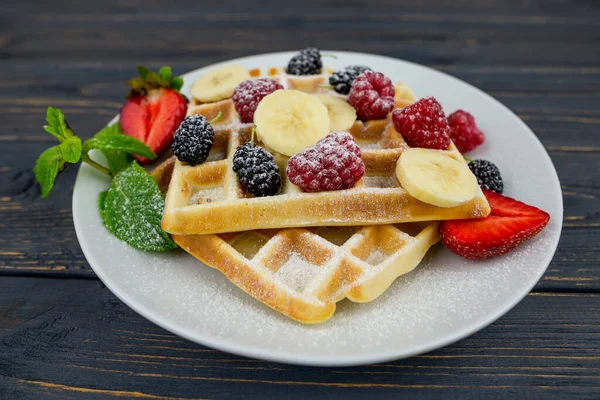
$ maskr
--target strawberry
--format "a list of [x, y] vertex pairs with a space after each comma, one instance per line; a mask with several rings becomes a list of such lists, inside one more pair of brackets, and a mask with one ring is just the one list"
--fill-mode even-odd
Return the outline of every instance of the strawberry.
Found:
[[535, 207], [491, 191], [482, 189], [489, 203], [491, 211], [488, 217], [481, 219], [444, 221], [440, 224], [440, 235], [445, 246], [457, 254], [467, 258], [476, 259], [483, 259], [501, 255], [510, 251], [523, 242], [533, 237], [543, 229], [549, 221], [550, 217], [548, 213]]
[[[173, 140], [173, 134], [185, 117], [187, 105], [187, 100], [179, 91], [183, 83], [182, 77], [171, 77], [171, 69], [163, 66], [158, 73], [150, 71], [146, 67], [138, 66], [138, 72], [140, 77], [131, 78], [127, 83], [131, 88], [127, 100], [120, 113], [120, 125], [123, 132], [127, 135], [135, 138], [143, 142], [155, 153], [159, 155], [169, 147]], [[141, 163], [147, 163], [152, 160], [139, 156], [134, 157]]]

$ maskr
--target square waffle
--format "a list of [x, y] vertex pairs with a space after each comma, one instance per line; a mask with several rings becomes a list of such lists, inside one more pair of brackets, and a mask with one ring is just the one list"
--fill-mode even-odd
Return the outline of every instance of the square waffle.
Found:
[[[215, 136], [210, 156], [205, 163], [193, 167], [175, 161], [171, 183], [167, 195], [161, 228], [172, 234], [183, 235], [216, 233], [290, 227], [371, 225], [484, 217], [489, 214], [489, 206], [481, 190], [472, 200], [458, 206], [449, 208], [438, 207], [419, 201], [402, 188], [395, 177], [394, 170], [396, 161], [408, 146], [389, 119], [364, 122], [356, 120], [350, 132], [362, 150], [366, 174], [353, 188], [329, 192], [305, 193], [287, 179], [285, 172], [287, 158], [279, 154], [273, 154], [281, 172], [282, 186], [278, 194], [266, 197], [254, 197], [243, 190], [232, 168], [233, 156], [237, 147], [249, 141], [252, 124], [242, 124], [231, 99], [227, 99], [215, 103], [201, 104], [194, 100], [190, 106], [188, 114], [200, 113], [210, 120], [221, 111], [222, 117], [214, 124]], [[313, 93], [327, 91], [321, 87], [327, 82], [328, 74], [312, 76], [289, 76], [276, 69], [271, 69], [266, 73], [284, 86]], [[405, 106], [415, 99], [405, 86], [398, 85], [397, 106]], [[461, 162], [465, 160], [452, 143], [445, 153]], [[252, 75], [257, 76], [261, 72], [253, 70]]]
[[[370, 302], [385, 291], [397, 277], [413, 270], [420, 262], [430, 247], [439, 241], [437, 221], [419, 224], [388, 225], [359, 227], [327, 227], [274, 229], [202, 235], [172, 235], [173, 240], [183, 249], [205, 264], [222, 272], [230, 281], [253, 297], [281, 313], [299, 322], [312, 324], [323, 322], [333, 315], [338, 301], [347, 298], [354, 302]], [[175, 161], [173, 156], [151, 173], [163, 191], [167, 189]]]

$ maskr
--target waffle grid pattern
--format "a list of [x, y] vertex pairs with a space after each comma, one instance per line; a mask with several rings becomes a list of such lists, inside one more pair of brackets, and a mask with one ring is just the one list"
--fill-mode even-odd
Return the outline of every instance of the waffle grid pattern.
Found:
[[373, 300], [386, 290], [397, 277], [413, 270], [420, 262], [429, 248], [439, 240], [437, 229], [438, 223], [429, 223], [421, 226], [396, 226], [388, 225], [357, 228], [353, 227], [324, 227], [309, 229], [299, 228], [263, 231], [255, 231], [217, 235], [173, 235], [176, 243], [199, 260], [218, 269], [235, 284], [247, 293], [285, 315], [303, 323], [317, 323], [325, 321], [333, 315], [338, 301], [347, 298], [354, 302], [367, 302]]

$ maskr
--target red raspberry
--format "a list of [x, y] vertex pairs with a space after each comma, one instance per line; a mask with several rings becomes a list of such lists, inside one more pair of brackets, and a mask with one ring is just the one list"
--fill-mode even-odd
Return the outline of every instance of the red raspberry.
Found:
[[449, 135], [460, 152], [463, 153], [473, 150], [484, 142], [485, 138], [484, 134], [479, 129], [476, 124], [473, 116], [469, 113], [463, 110], [458, 110], [448, 116], [447, 120], [450, 128]]
[[253, 122], [254, 113], [260, 101], [266, 96], [279, 89], [283, 89], [283, 86], [278, 82], [272, 79], [265, 78], [247, 80], [239, 84], [235, 89], [232, 97], [236, 111], [237, 111], [241, 118], [242, 122], [246, 123]]
[[451, 142], [449, 134], [449, 126], [441, 106], [434, 97], [425, 97], [414, 103], [401, 109], [394, 110], [392, 117], [395, 129], [400, 133], [411, 147], [419, 147], [433, 149], [443, 150], [447, 149]]
[[375, 72], [368, 70], [359, 75], [352, 83], [347, 102], [355, 108], [358, 118], [365, 121], [385, 118], [394, 106], [394, 101], [395, 89], [390, 79], [380, 72]]
[[361, 158], [361, 152], [351, 135], [345, 132], [333, 132], [321, 140], [315, 145], [295, 155], [289, 159], [286, 171], [288, 177], [292, 183], [298, 186], [305, 192], [317, 192], [351, 188], [364, 174], [366, 168]]

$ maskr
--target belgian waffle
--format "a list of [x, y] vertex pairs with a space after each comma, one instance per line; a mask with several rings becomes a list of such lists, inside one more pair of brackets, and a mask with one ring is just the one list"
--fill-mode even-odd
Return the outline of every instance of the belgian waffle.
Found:
[[[242, 124], [230, 98], [215, 103], [198, 104], [195, 100], [188, 110], [190, 114], [200, 113], [209, 119], [221, 112], [222, 116], [215, 125], [215, 138], [209, 159], [202, 165], [190, 166], [177, 161], [174, 166], [172, 180], [167, 194], [162, 227], [167, 232], [180, 235], [203, 234], [289, 227], [370, 225], [483, 217], [489, 215], [489, 205], [481, 191], [470, 201], [453, 208], [443, 208], [424, 203], [411, 196], [401, 187], [394, 174], [396, 161], [408, 146], [401, 136], [387, 119], [366, 122], [356, 121], [350, 132], [361, 148], [367, 174], [350, 189], [316, 193], [303, 193], [285, 177], [286, 156], [274, 154], [282, 175], [282, 188], [276, 196], [254, 197], [242, 189], [232, 168], [233, 156], [237, 147], [248, 141], [252, 124]], [[286, 75], [277, 69], [270, 69], [266, 74], [281, 82], [284, 87], [311, 92], [328, 91], [321, 87], [327, 80], [328, 74], [299, 77]], [[403, 107], [415, 99], [406, 87], [401, 86], [396, 101]], [[458, 160], [465, 161], [452, 143], [445, 153]], [[260, 74], [255, 70], [252, 75]]]
[[[439, 240], [437, 221], [420, 224], [388, 225], [361, 227], [328, 227], [275, 229], [203, 235], [172, 235], [173, 240], [182, 248], [208, 266], [218, 269], [234, 284], [258, 300], [292, 319], [305, 323], [317, 323], [325, 321], [333, 315], [338, 301], [347, 298], [354, 302], [368, 302], [382, 294], [397, 277], [413, 270], [420, 262], [430, 247]], [[151, 173], [163, 191], [169, 186], [169, 179], [176, 161], [172, 157]]]

